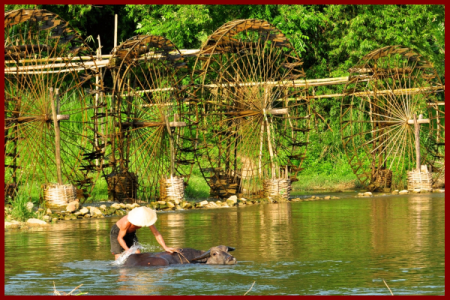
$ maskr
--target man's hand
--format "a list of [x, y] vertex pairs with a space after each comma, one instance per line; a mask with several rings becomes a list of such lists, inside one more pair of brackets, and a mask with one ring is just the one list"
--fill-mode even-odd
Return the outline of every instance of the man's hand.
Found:
[[163, 249], [166, 250], [164, 251], [171, 253], [175, 253], [173, 252], [177, 253], [180, 253], [180, 251], [178, 248], [168, 247], [167, 247]]

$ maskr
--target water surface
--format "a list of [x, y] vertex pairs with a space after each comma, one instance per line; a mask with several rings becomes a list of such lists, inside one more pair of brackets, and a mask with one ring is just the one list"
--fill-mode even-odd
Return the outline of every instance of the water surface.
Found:
[[[156, 226], [169, 246], [188, 247], [206, 250], [213, 246], [224, 244], [237, 248], [233, 253], [239, 264], [232, 266], [219, 266], [186, 264], [166, 267], [134, 268], [121, 268], [113, 266], [109, 243], [109, 229], [120, 217], [70, 221], [62, 221], [49, 229], [5, 230], [5, 295], [47, 295], [53, 293], [53, 281], [58, 291], [68, 292], [82, 283], [80, 290], [91, 295], [244, 295], [255, 282], [248, 295], [391, 295], [383, 279], [395, 295], [445, 295], [445, 213], [444, 194], [377, 196], [370, 198], [354, 198], [354, 193], [336, 193], [342, 198], [337, 200], [300, 202], [258, 205], [225, 209], [193, 210], [159, 213]], [[153, 252], [162, 251], [149, 230], [144, 228], [137, 232], [144, 251]]]

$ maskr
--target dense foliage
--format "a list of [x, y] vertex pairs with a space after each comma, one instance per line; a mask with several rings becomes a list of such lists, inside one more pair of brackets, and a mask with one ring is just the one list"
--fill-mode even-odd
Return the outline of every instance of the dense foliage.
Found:
[[[445, 5], [106, 5], [102, 6], [86, 5], [37, 5], [38, 8], [44, 8], [56, 13], [65, 19], [85, 37], [93, 36], [90, 42], [93, 48], [97, 47], [97, 35], [101, 36], [104, 54], [109, 53], [113, 46], [114, 13], [119, 15], [119, 23], [118, 38], [119, 42], [138, 34], [150, 34], [161, 35], [171, 40], [181, 49], [198, 49], [212, 32], [226, 22], [237, 19], [265, 19], [281, 30], [289, 39], [304, 62], [304, 68], [308, 79], [347, 76], [349, 68], [356, 64], [361, 57], [373, 50], [390, 45], [402, 45], [413, 49], [426, 56], [438, 71], [443, 82], [445, 82]], [[345, 157], [340, 139], [339, 130], [340, 98], [324, 98], [313, 102], [314, 119], [307, 159], [305, 163], [306, 172], [335, 174], [340, 167], [350, 170], [345, 164]], [[314, 94], [329, 94], [338, 93], [344, 89], [342, 85], [318, 87]], [[22, 7], [32, 7], [36, 5], [5, 5], [5, 11]]]

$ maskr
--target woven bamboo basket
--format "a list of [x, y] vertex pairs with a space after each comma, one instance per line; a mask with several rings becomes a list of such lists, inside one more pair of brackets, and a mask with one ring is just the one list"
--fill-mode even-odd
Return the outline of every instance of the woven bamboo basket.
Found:
[[233, 195], [236, 195], [239, 191], [241, 179], [240, 176], [235, 176], [221, 173], [217, 173], [213, 176], [212, 176], [209, 182], [210, 187], [210, 196], [212, 197], [227, 198]]
[[432, 173], [428, 171], [427, 167], [426, 166], [422, 166], [420, 171], [416, 170], [410, 171], [408, 173], [408, 190], [419, 189], [431, 189], [432, 187]]
[[14, 199], [14, 198], [17, 193], [17, 189], [18, 185], [14, 183], [8, 183], [10, 184], [5, 183], [5, 200], [4, 198], [5, 203], [10, 199]]
[[375, 186], [378, 188], [390, 188], [392, 183], [392, 176], [393, 174], [391, 170], [387, 169], [377, 169], [374, 173], [373, 175], [374, 179], [373, 181]]
[[160, 182], [160, 200], [165, 201], [169, 201], [177, 203], [183, 200], [184, 198], [184, 180], [182, 177], [178, 177], [174, 176], [175, 177], [167, 178], [161, 178], [159, 182]]
[[274, 179], [264, 180], [263, 185], [264, 195], [267, 197], [284, 198], [282, 199], [288, 200], [290, 195], [290, 191], [292, 190], [291, 183], [290, 179], [286, 178], [277, 178], [279, 179]]
[[132, 172], [125, 172], [127, 171], [119, 173], [112, 173], [107, 176], [106, 177], [108, 188], [108, 194], [109, 198], [115, 201], [124, 202], [131, 202], [135, 201], [137, 197], [138, 177]]
[[70, 202], [76, 200], [76, 187], [70, 184], [66, 185], [62, 185], [49, 183], [44, 185], [43, 186], [44, 200], [47, 206], [52, 207], [65, 206]]

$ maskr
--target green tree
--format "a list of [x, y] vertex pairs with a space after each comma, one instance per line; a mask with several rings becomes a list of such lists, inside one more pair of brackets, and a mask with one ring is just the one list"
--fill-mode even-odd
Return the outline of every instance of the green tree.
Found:
[[148, 34], [164, 36], [169, 39], [180, 48], [198, 48], [201, 42], [205, 40], [210, 33], [207, 29], [212, 25], [212, 19], [206, 5], [127, 5], [125, 9], [130, 17], [137, 24], [135, 32], [141, 34]]

